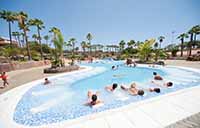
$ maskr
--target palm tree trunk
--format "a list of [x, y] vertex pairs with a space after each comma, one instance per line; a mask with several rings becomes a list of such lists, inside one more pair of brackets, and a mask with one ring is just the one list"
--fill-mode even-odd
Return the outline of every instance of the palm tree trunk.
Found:
[[159, 46], [161, 50], [161, 40], [160, 42], [160, 46]]
[[184, 38], [182, 38], [181, 41], [181, 58], [183, 55], [183, 48]]
[[195, 49], [196, 42], [197, 44], [196, 39], [196, 35], [198, 34], [194, 34], [194, 39], [193, 46]]
[[17, 38], [19, 45], [19, 47], [23, 47], [21, 45], [20, 39], [20, 36], [18, 34]]
[[92, 56], [91, 53], [92, 55], [91, 43], [89, 39], [90, 48], [89, 46], [89, 52], [90, 56]]
[[28, 58], [28, 60], [32, 60], [29, 46], [28, 39], [26, 32], [25, 28], [24, 30], [23, 28], [24, 34], [24, 36], [27, 50]]
[[11, 28], [11, 23], [12, 22], [8, 21], [9, 27], [9, 32], [10, 44], [10, 48], [12, 48], [12, 41]]
[[42, 46], [40, 33], [39, 28], [37, 28], [38, 34], [38, 40], [40, 44], [40, 48], [41, 60], [43, 60], [43, 53]]
[[191, 56], [192, 49], [193, 37], [193, 33], [191, 33], [189, 45], [189, 56]]
[[23, 34], [22, 37], [22, 47], [25, 47], [25, 38]]
[[85, 52], [85, 48], [83, 48], [83, 52], [84, 56], [86, 53]]

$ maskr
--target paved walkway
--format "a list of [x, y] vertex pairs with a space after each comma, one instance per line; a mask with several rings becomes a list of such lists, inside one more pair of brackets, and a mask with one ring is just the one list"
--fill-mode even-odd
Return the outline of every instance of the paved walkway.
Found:
[[[44, 66], [42, 67], [38, 67], [29, 69], [19, 70], [9, 72], [6, 74], [10, 77], [8, 77], [9, 86], [5, 87], [7, 88], [1, 89], [0, 90], [0, 94], [18, 86], [22, 85], [29, 82], [39, 79], [50, 76], [52, 76], [52, 74], [45, 74], [43, 73], [43, 69], [48, 67], [49, 66]], [[0, 86], [2, 86], [2, 80], [0, 80]]]
[[166, 65], [180, 66], [187, 67], [200, 69], [200, 61], [192, 61], [178, 60], [167, 60], [165, 61]]

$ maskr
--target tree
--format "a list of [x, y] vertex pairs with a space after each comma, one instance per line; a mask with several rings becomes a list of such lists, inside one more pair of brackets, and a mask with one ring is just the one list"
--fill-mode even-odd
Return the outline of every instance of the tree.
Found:
[[12, 36], [14, 36], [16, 41], [18, 42], [19, 47], [22, 47], [20, 39], [21, 33], [20, 33], [16, 31], [17, 32], [12, 32]]
[[24, 42], [25, 44], [25, 38], [24, 33], [20, 33], [20, 36], [22, 36], [22, 41], [21, 39], [22, 42], [21, 43], [22, 47], [26, 47], [25, 46]]
[[139, 45], [138, 49], [138, 53], [141, 61], [148, 61], [150, 56], [151, 56], [152, 50], [152, 46], [155, 42], [155, 39], [149, 39], [151, 40], [147, 40], [143, 43]]
[[190, 42], [188, 44], [189, 53], [188, 56], [191, 56], [192, 50], [193, 39], [194, 41], [193, 37], [194, 39], [195, 28], [193, 26], [188, 32], [188, 33], [190, 36]]
[[174, 44], [169, 44], [171, 45], [166, 46], [167, 51], [171, 52], [171, 54], [174, 58], [179, 50], [178, 47], [178, 46]]
[[132, 49], [135, 44], [135, 41], [134, 40], [130, 40], [127, 44], [129, 48], [130, 46]]
[[181, 58], [183, 55], [183, 49], [184, 39], [187, 38], [188, 38], [188, 34], [184, 33], [180, 34], [177, 38], [181, 40]]
[[42, 20], [38, 19], [30, 19], [28, 23], [30, 26], [36, 26], [37, 28], [38, 36], [38, 40], [40, 44], [40, 49], [41, 59], [43, 59], [43, 53], [41, 40], [40, 29], [41, 31], [44, 27], [44, 22], [43, 24]]
[[197, 25], [193, 27], [194, 37], [194, 44], [192, 45], [195, 45], [197, 41], [196, 37], [197, 39], [197, 35], [199, 35], [200, 33], [200, 25]]
[[38, 39], [39, 38], [37, 34], [33, 34], [32, 37], [33, 38], [36, 43]]
[[87, 43], [84, 41], [82, 41], [81, 44], [81, 46], [83, 50], [83, 51], [85, 55], [85, 51], [87, 47]]
[[64, 38], [63, 38], [62, 34], [59, 29], [51, 29], [54, 34], [54, 36], [53, 42], [55, 49], [54, 54], [53, 54], [55, 59], [54, 64], [58, 66], [60, 66], [61, 64], [62, 67], [65, 66], [63, 58], [64, 58], [63, 55], [64, 42]]
[[93, 38], [91, 33], [88, 33], [86, 37], [88, 41], [88, 47], [90, 50], [90, 54], [91, 52], [91, 42], [92, 38]]
[[68, 42], [69, 42], [69, 43], [72, 47], [72, 55], [74, 58], [74, 53], [76, 40], [75, 38], [70, 38]]
[[158, 49], [157, 49], [159, 44], [157, 43], [159, 42], [155, 42], [154, 45], [154, 49], [155, 57], [155, 61], [159, 60], [158, 59], [159, 54], [160, 50]]
[[9, 33], [10, 43], [10, 47], [12, 47], [12, 36], [11, 23], [13, 23], [16, 19], [17, 21], [16, 14], [16, 13], [9, 11], [2, 10], [1, 12], [0, 10], [0, 18], [1, 18], [7, 21], [9, 26]]
[[49, 37], [50, 36], [46, 35], [43, 37], [46, 41], [46, 43], [49, 47], [48, 43]]
[[124, 50], [125, 46], [125, 44], [126, 44], [124, 40], [121, 40], [119, 44], [120, 50], [120, 51]]
[[161, 48], [161, 44], [165, 38], [164, 36], [160, 36], [159, 38], [158, 36], [158, 39], [160, 43], [160, 50]]
[[52, 43], [53, 41], [56, 37], [56, 33], [60, 32], [60, 29], [56, 28], [57, 27], [52, 27], [49, 31], [49, 33], [53, 33], [53, 36]]
[[31, 59], [31, 54], [28, 41], [27, 32], [28, 30], [29, 32], [28, 24], [27, 23], [28, 15], [25, 13], [21, 11], [21, 13], [20, 11], [17, 15], [18, 22], [19, 24], [19, 28], [23, 30], [25, 40], [27, 51], [28, 59], [31, 60], [32, 58]]

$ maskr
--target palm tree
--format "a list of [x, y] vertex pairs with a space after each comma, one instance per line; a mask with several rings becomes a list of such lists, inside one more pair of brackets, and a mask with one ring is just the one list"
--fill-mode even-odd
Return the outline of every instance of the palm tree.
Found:
[[184, 33], [180, 34], [177, 38], [181, 40], [181, 58], [183, 55], [183, 47], [184, 39], [187, 38], [188, 38], [188, 34]]
[[22, 36], [22, 41], [21, 39], [22, 42], [21, 43], [22, 47], [26, 47], [25, 46], [24, 42], [25, 44], [25, 38], [24, 33], [20, 33], [20, 36]]
[[17, 42], [17, 32], [12, 32], [12, 35], [15, 39]]
[[135, 44], [136, 49], [141, 43], [142, 43], [144, 42], [137, 41]]
[[38, 39], [39, 38], [37, 34], [33, 34], [32, 37], [33, 38], [36, 43]]
[[48, 42], [48, 41], [50, 37], [47, 35], [46, 35], [43, 37], [46, 41], [46, 43], [49, 47]]
[[81, 46], [83, 50], [83, 51], [85, 55], [85, 51], [87, 47], [87, 45], [86, 41], [82, 41], [81, 44]]
[[195, 44], [197, 40], [196, 38], [198, 37], [196, 36], [200, 34], [200, 25], [197, 25], [193, 27], [194, 33], [194, 40]]
[[92, 38], [93, 38], [91, 33], [88, 33], [86, 37], [88, 41], [88, 46], [90, 50], [90, 54], [91, 52], [91, 42]]
[[[60, 29], [56, 27], [52, 27], [49, 31], [49, 33], [52, 33], [53, 35], [53, 39], [50, 41], [54, 44], [54, 40], [56, 39], [56, 35], [58, 34], [55, 34], [60, 32]], [[63, 43], [66, 44], [66, 42]], [[54, 45], [54, 46], [55, 46], [56, 45]]]
[[156, 63], [157, 62], [160, 50], [161, 49], [158, 49], [159, 44], [157, 43], [159, 42], [155, 42], [154, 44], [154, 48], [155, 58]]
[[119, 44], [120, 50], [120, 51], [124, 50], [125, 46], [125, 44], [126, 44], [124, 40], [121, 40]]
[[159, 38], [158, 36], [159, 43], [160, 41], [160, 46], [159, 46], [161, 50], [161, 44], [165, 38], [164, 36], [160, 36]]
[[63, 66], [61, 67], [65, 66], [63, 59], [64, 58], [63, 55], [63, 50], [65, 43], [64, 44], [64, 39], [62, 35], [62, 34], [59, 29], [53, 29], [55, 28], [51, 29], [54, 34], [53, 43], [54, 43], [55, 51], [54, 53], [55, 59], [56, 66], [57, 64]]
[[194, 38], [193, 40], [194, 37], [195, 29], [193, 26], [188, 32], [188, 33], [190, 36], [190, 42], [188, 44], [189, 53], [188, 56], [191, 56], [192, 50], [192, 45], [194, 41], [193, 42]]
[[25, 40], [27, 50], [28, 60], [32, 60], [31, 55], [29, 44], [28, 42], [27, 31], [29, 31], [28, 24], [27, 23], [28, 15], [25, 13], [21, 11], [21, 13], [20, 11], [17, 15], [19, 26], [19, 28], [23, 30], [23, 32]]
[[138, 48], [138, 52], [139, 56], [142, 61], [148, 61], [150, 56], [151, 56], [152, 49], [152, 45], [155, 43], [155, 39], [149, 39], [151, 40], [146, 40], [145, 42], [140, 44]]
[[128, 47], [134, 48], [133, 47], [133, 46], [135, 43], [135, 41], [134, 40], [131, 40], [127, 43]]
[[36, 26], [37, 28], [38, 36], [38, 40], [40, 44], [40, 49], [41, 59], [43, 59], [43, 53], [41, 40], [40, 31], [40, 29], [41, 31], [44, 27], [43, 23], [44, 24], [40, 19], [30, 19], [28, 23], [30, 26]]
[[71, 43], [72, 49], [72, 56], [74, 56], [74, 53], [76, 40], [75, 38], [70, 38], [68, 42], [69, 42], [70, 45]]
[[87, 43], [87, 51], [91, 52], [91, 43]]
[[21, 33], [16, 31], [17, 32], [12, 32], [12, 36], [14, 36], [16, 41], [19, 43], [19, 47], [22, 47], [20, 39]]
[[60, 32], [60, 29], [56, 28], [57, 27], [53, 27], [48, 31], [51, 33], [53, 33], [53, 39], [52, 42], [56, 37], [56, 33]]
[[16, 13], [9, 11], [2, 10], [1, 12], [0, 10], [0, 18], [1, 18], [7, 21], [9, 26], [9, 33], [10, 43], [10, 47], [12, 47], [12, 35], [11, 32], [12, 34], [11, 27], [11, 23], [13, 23], [16, 19], [17, 21], [16, 17]]

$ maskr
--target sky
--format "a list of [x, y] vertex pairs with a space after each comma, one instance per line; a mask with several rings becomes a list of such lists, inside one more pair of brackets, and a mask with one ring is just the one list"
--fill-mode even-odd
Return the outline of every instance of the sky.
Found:
[[[64, 37], [66, 41], [73, 37], [76, 38], [77, 42], [79, 43], [84, 40], [86, 40], [86, 35], [90, 32], [93, 36], [92, 43], [95, 44], [99, 43], [104, 44], [118, 44], [121, 40], [125, 40], [126, 42], [130, 40], [141, 41], [152, 38], [157, 38], [162, 35], [166, 37], [162, 45], [165, 46], [169, 44], [178, 42], [177, 37], [180, 33], [186, 32], [194, 25], [200, 24], [200, 0], [0, 0], [0, 10], [22, 11], [26, 12], [29, 16], [29, 18], [38, 18], [43, 21], [46, 28], [42, 30], [42, 36], [49, 34], [48, 32], [51, 27], [56, 27], [60, 28]], [[8, 23], [0, 18], [0, 36], [8, 37]], [[31, 26], [31, 30], [28, 34], [31, 41], [31, 36], [36, 32], [36, 28], [32, 27]], [[19, 31], [16, 22], [12, 24], [12, 31]]]

